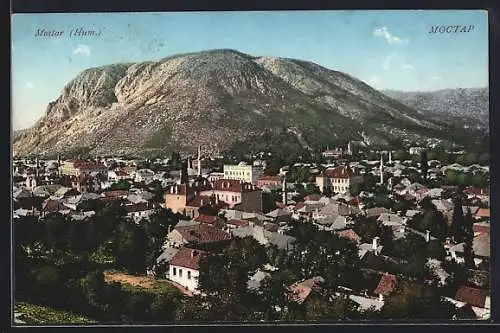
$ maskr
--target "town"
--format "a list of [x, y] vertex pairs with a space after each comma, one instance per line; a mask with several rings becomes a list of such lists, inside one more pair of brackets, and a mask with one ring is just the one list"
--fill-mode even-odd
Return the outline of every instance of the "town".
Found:
[[[241, 321], [273, 321], [371, 319], [490, 319], [490, 222], [488, 158], [456, 149], [445, 151], [423, 145], [391, 150], [374, 149], [359, 142], [349, 141], [344, 146], [323, 150], [312, 157], [286, 163], [267, 151], [249, 154], [242, 160], [224, 154], [210, 155], [200, 146], [195, 154], [183, 156], [175, 152], [167, 157], [140, 159], [106, 156], [68, 156], [46, 159], [34, 155], [15, 159], [13, 163], [13, 208], [15, 251], [15, 296], [18, 303], [40, 305], [84, 315], [98, 322]], [[23, 313], [18, 319], [27, 323], [30, 317]]]

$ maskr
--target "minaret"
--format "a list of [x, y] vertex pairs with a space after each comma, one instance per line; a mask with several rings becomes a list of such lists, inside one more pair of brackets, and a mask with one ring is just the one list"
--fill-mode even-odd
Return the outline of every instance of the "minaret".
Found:
[[383, 156], [381, 153], [380, 168], [379, 167], [380, 175], [380, 183], [382, 186], [384, 182], [383, 171]]
[[352, 155], [352, 152], [351, 141], [348, 142], [348, 148], [347, 146], [348, 152], [349, 153], [347, 154]]
[[389, 159], [388, 163], [391, 164], [392, 164], [392, 151], [389, 151]]
[[201, 167], [201, 146], [198, 146], [198, 154], [197, 161], [198, 173], [198, 177], [201, 177], [202, 176]]
[[283, 178], [282, 189], [282, 201], [284, 205], [287, 205], [287, 194], [286, 181], [286, 177]]
[[38, 155], [36, 158], [36, 178], [40, 177], [39, 176], [39, 171], [40, 165]]

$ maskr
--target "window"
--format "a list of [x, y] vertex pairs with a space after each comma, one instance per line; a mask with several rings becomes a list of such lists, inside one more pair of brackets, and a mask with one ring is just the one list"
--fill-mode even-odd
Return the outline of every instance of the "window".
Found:
[[190, 281], [191, 277], [191, 271], [188, 271], [187, 273], [187, 277]]
[[179, 269], [179, 277], [182, 278], [182, 269]]
[[173, 267], [173, 276], [176, 276], [176, 267]]

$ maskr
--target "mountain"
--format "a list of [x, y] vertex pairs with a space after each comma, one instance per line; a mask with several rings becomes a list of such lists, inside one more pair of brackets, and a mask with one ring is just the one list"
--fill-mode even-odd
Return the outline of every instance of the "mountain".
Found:
[[428, 138], [451, 139], [446, 130], [446, 126], [379, 92], [362, 82], [342, 72], [331, 70], [310, 62], [286, 58], [256, 57], [232, 50], [212, 50], [194, 53], [175, 55], [156, 61], [125, 64], [116, 64], [85, 70], [65, 86], [59, 98], [48, 105], [45, 115], [32, 127], [14, 140], [14, 153], [20, 155], [32, 153], [45, 154], [88, 152], [94, 154], [137, 154], [164, 153], [172, 151], [195, 152], [198, 145], [202, 145], [204, 154], [238, 147], [245, 149], [258, 149], [263, 146], [288, 144], [315, 149], [338, 143], [344, 144], [350, 139], [364, 140], [367, 144], [383, 144], [404, 140], [424, 140]]
[[405, 92], [390, 90], [382, 91], [384, 94], [420, 111], [424, 114], [437, 120], [452, 123], [458, 126], [463, 126], [474, 127], [488, 131], [489, 127], [489, 88], [471, 88], [459, 89], [448, 89], [429, 92]]

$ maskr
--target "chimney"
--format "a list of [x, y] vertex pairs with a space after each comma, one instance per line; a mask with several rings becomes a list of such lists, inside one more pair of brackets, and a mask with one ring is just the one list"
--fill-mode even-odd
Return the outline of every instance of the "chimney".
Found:
[[372, 246], [373, 252], [374, 250], [376, 255], [378, 251], [378, 249], [377, 251], [379, 244], [379, 237], [374, 237], [373, 239]]
[[196, 250], [191, 250], [191, 258], [195, 258], [193, 257], [197, 255]]
[[426, 238], [425, 236], [426, 242], [428, 242], [430, 241], [430, 231], [428, 230], [426, 230]]

